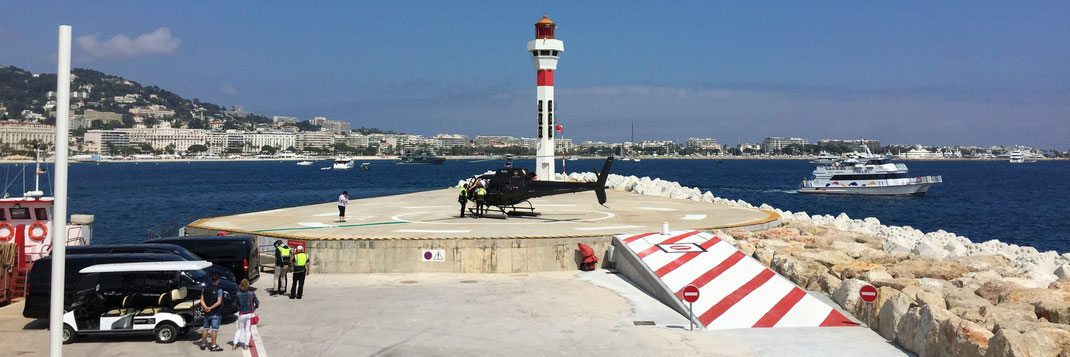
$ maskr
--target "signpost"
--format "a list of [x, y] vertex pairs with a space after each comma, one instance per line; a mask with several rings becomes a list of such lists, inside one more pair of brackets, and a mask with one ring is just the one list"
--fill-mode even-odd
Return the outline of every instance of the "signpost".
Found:
[[698, 300], [700, 295], [699, 288], [693, 284], [689, 284], [682, 290], [682, 294], [683, 300], [689, 303], [689, 316], [690, 330], [693, 330], [694, 323], [693, 320], [694, 319], [692, 307], [694, 302]]
[[867, 326], [871, 325], [870, 324], [870, 309], [873, 302], [877, 300], [878, 294], [877, 289], [873, 286], [868, 284], [863, 286], [860, 290], [859, 294], [861, 299], [866, 303], [867, 307]]

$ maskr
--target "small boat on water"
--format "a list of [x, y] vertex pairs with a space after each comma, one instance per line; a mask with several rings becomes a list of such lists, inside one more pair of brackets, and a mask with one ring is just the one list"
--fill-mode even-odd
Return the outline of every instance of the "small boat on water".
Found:
[[330, 170], [333, 168], [329, 167], [324, 167], [320, 168], [320, 170]]
[[370, 163], [367, 162], [363, 162], [360, 167], [360, 170], [370, 170]]
[[890, 158], [870, 153], [867, 146], [866, 153], [857, 157], [838, 160], [831, 163], [819, 165], [813, 172], [814, 178], [803, 181], [797, 192], [802, 193], [825, 194], [873, 195], [923, 195], [934, 184], [942, 182], [942, 176], [909, 177], [907, 168], [905, 164], [891, 162]]
[[446, 159], [427, 152], [422, 152], [420, 153], [404, 153], [395, 160], [394, 164], [435, 164], [433, 165], [443, 164]]
[[810, 162], [816, 164], [830, 164], [840, 159], [840, 157], [836, 155], [831, 154], [825, 151], [821, 151], [819, 155]]
[[580, 159], [581, 158], [579, 158], [574, 155], [573, 156], [569, 156], [568, 161], [576, 161]]
[[332, 167], [335, 170], [347, 170], [353, 168], [354, 165], [352, 160], [348, 157], [340, 157], [336, 158]]
[[308, 160], [302, 160], [304, 161], [300, 161], [296, 164], [299, 166], [310, 166], [315, 162]]

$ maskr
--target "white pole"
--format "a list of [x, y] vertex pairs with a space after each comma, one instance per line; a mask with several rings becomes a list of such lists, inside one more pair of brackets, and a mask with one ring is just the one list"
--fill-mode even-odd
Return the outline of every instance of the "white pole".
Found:
[[58, 62], [57, 75], [57, 105], [55, 149], [55, 181], [52, 241], [52, 267], [49, 324], [50, 331], [49, 348], [51, 357], [62, 357], [62, 342], [64, 305], [65, 257], [67, 208], [68, 158], [68, 137], [70, 96], [71, 26], [62, 24], [59, 28]]

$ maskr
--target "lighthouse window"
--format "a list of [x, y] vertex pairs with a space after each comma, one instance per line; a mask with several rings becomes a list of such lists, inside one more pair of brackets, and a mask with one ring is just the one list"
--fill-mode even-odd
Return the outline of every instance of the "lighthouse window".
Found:
[[550, 51], [544, 50], [540, 52], [542, 53], [541, 54], [545, 56], [546, 55], [550, 55]]
[[558, 56], [558, 51], [552, 51], [552, 55], [554, 56]]
[[40, 220], [43, 221], [48, 220], [48, 216], [47, 209], [45, 208], [36, 208], [34, 209], [35, 213], [35, 216], [36, 220]]
[[538, 102], [538, 111], [541, 112], [543, 111], [543, 102], [544, 101], [540, 100]]
[[548, 112], [553, 112], [554, 108], [553, 105], [553, 101], [551, 100], [547, 102], [548, 106]]

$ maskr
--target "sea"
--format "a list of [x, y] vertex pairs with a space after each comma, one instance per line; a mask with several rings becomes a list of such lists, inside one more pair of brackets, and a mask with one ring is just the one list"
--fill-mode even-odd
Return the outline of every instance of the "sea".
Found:
[[[707, 160], [645, 159], [640, 162], [615, 161], [611, 173], [669, 180], [729, 199], [741, 199], [757, 206], [763, 203], [785, 210], [835, 216], [843, 212], [852, 218], [876, 217], [885, 225], [910, 226], [926, 232], [944, 230], [980, 242], [995, 239], [1009, 243], [1032, 246], [1042, 251], [1070, 252], [1070, 161], [1049, 161], [1021, 164], [991, 161], [906, 161], [912, 175], [942, 175], [944, 183], [933, 186], [926, 195], [902, 197], [867, 197], [799, 194], [794, 191], [815, 166], [803, 160]], [[311, 166], [297, 166], [295, 161], [175, 162], [131, 162], [71, 163], [69, 173], [69, 213], [94, 215], [94, 243], [122, 243], [143, 241], [154, 231], [204, 218], [334, 201], [344, 189], [354, 198], [390, 195], [451, 187], [464, 178], [501, 167], [505, 162], [451, 159], [442, 165], [394, 165], [388, 160], [369, 160], [371, 170], [320, 170], [332, 162], [320, 161]], [[5, 190], [12, 195], [20, 195], [24, 187], [32, 187], [33, 164], [3, 164], [0, 171], [5, 173]], [[566, 162], [567, 172], [601, 169], [603, 160], [585, 159]], [[42, 177], [43, 191], [51, 195], [52, 166]], [[534, 167], [534, 160], [514, 160], [515, 167]], [[25, 181], [17, 174], [24, 170], [31, 173]]]

